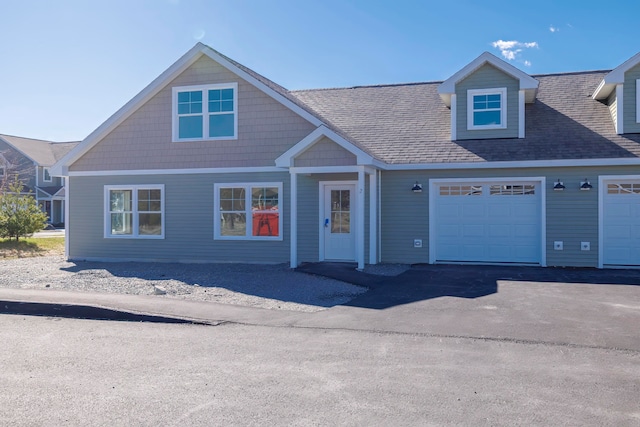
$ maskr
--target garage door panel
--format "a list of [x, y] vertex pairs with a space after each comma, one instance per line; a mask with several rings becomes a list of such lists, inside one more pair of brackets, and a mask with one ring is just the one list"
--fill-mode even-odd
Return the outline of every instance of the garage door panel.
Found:
[[[477, 182], [462, 183], [460, 187], [472, 186], [477, 189], [473, 196], [450, 195], [455, 185], [443, 184], [435, 193], [435, 261], [493, 262], [541, 263], [541, 220], [542, 216], [539, 184], [534, 185], [528, 183], [527, 191], [531, 194], [521, 194], [525, 185], [518, 185], [518, 180], [512, 183], [496, 184]], [[454, 224], [458, 226], [457, 233], [453, 233]], [[461, 214], [455, 216], [453, 212]]]
[[602, 245], [603, 249], [602, 259], [604, 264], [613, 265], [636, 266], [640, 265], [640, 180], [605, 181], [603, 201], [603, 223], [602, 227], [603, 239]]
[[511, 234], [511, 226], [503, 224], [498, 224], [500, 225], [491, 225], [488, 227], [489, 233], [489, 237], [509, 237]]

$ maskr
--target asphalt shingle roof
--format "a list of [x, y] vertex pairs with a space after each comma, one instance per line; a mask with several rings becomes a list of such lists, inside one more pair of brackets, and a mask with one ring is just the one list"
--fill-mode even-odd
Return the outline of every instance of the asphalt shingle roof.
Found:
[[611, 158], [640, 158], [640, 134], [617, 135], [607, 105], [590, 97], [607, 71], [532, 76], [541, 82], [536, 101], [525, 106], [525, 138], [468, 140], [450, 141], [450, 111], [436, 92], [440, 82], [291, 91], [290, 93], [341, 130], [344, 135], [382, 161], [392, 164], [543, 160]]
[[80, 142], [61, 142], [61, 143], [35, 139], [0, 134], [0, 138], [8, 143], [41, 166], [51, 166], [55, 163]]

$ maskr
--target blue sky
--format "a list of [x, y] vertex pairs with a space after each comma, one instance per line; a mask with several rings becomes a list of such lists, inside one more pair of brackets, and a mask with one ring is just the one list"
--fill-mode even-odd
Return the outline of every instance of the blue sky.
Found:
[[0, 40], [0, 133], [58, 141], [81, 140], [153, 80], [199, 40], [290, 89], [297, 89], [444, 80], [486, 50], [531, 74], [612, 69], [640, 51], [640, 4], [634, 0], [593, 1], [589, 0], [484, 1], [326, 0], [25, 0], [4, 2], [0, 7], [3, 25]]

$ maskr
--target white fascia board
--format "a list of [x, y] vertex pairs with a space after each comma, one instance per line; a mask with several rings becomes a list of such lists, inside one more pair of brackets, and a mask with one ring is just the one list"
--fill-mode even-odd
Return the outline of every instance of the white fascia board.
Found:
[[122, 107], [95, 130], [90, 134], [79, 144], [56, 163], [51, 169], [53, 174], [57, 176], [63, 176], [64, 167], [68, 167], [76, 161], [87, 152], [104, 137], [149, 100], [164, 88], [167, 84], [199, 59], [203, 55], [202, 51], [204, 47], [203, 43], [198, 43], [139, 93]]
[[315, 126], [319, 126], [323, 124], [321, 120], [271, 88], [255, 78], [226, 59], [209, 47], [201, 43], [198, 43], [203, 47], [202, 52], [213, 60], [248, 82], [272, 98], [298, 114]]
[[611, 93], [615, 89], [616, 85], [624, 83], [624, 76], [627, 71], [640, 63], [640, 53], [638, 53], [630, 58], [607, 74], [605, 76], [594, 92], [592, 97], [599, 100], [606, 99]]
[[52, 171], [55, 171], [56, 176], [62, 176], [64, 168], [69, 166], [87, 152], [98, 142], [139, 108], [159, 92], [176, 77], [199, 59], [202, 55], [206, 55], [226, 68], [298, 114], [316, 126], [320, 126], [322, 121], [239, 68], [218, 54], [213, 49], [199, 42], [152, 82], [108, 119], [52, 167]]
[[295, 158], [303, 153], [324, 137], [326, 137], [344, 149], [356, 156], [358, 165], [372, 165], [374, 160], [373, 157], [354, 145], [350, 142], [325, 126], [323, 125], [316, 129], [276, 159], [275, 163], [277, 167], [293, 167]]
[[640, 165], [640, 158], [616, 158], [614, 159], [604, 159], [552, 160], [518, 161], [482, 162], [452, 163], [400, 164], [385, 164], [381, 169], [391, 171], [414, 170], [428, 170], [467, 169], [471, 170], [476, 169], [494, 169], [517, 168], [546, 167], [579, 167], [602, 166], [619, 166]]
[[539, 85], [539, 81], [510, 64], [488, 52], [485, 52], [438, 86], [438, 93], [449, 108], [451, 102], [450, 95], [454, 93], [456, 84], [471, 74], [486, 63], [488, 63], [516, 79], [519, 80], [520, 90], [525, 90], [531, 94], [527, 97], [529, 102], [532, 102]]
[[200, 174], [221, 174], [244, 173], [281, 173], [286, 171], [281, 168], [275, 167], [234, 167], [229, 168], [201, 168], [179, 169], [159, 169], [137, 170], [113, 170], [91, 171], [72, 171], [68, 172], [68, 176], [130, 176], [155, 175], [177, 175]]

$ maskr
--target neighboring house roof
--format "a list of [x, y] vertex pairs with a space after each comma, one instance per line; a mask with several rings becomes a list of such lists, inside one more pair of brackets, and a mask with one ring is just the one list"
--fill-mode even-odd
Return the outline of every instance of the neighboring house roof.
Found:
[[536, 101], [526, 105], [526, 137], [521, 139], [450, 140], [450, 112], [438, 94], [439, 82], [355, 87], [349, 88], [293, 91], [292, 94], [335, 124], [348, 138], [367, 148], [368, 152], [387, 163], [395, 164], [440, 163], [584, 159], [640, 158], [640, 134], [617, 135], [607, 105], [594, 100], [591, 95], [607, 71], [555, 74], [534, 76], [539, 83]]
[[64, 142], [60, 143], [42, 140], [6, 135], [0, 134], [0, 139], [13, 147], [27, 157], [39, 165], [47, 167], [54, 164], [67, 153], [76, 146], [80, 142]]

